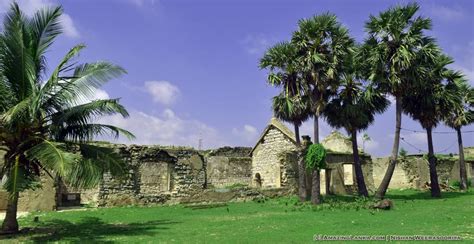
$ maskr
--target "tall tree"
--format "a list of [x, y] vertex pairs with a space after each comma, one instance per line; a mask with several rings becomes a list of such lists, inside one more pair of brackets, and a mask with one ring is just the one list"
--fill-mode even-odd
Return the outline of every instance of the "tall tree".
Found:
[[361, 83], [357, 77], [351, 74], [343, 75], [342, 83], [335, 97], [327, 104], [324, 113], [327, 121], [332, 127], [339, 128], [344, 128], [351, 137], [355, 172], [358, 190], [359, 195], [368, 197], [368, 193], [364, 178], [357, 144], [357, 133], [368, 128], [371, 123], [373, 123], [375, 114], [384, 112], [390, 102], [380, 93], [370, 87], [364, 89]]
[[427, 57], [433, 57], [433, 53], [438, 50], [432, 39], [426, 36], [424, 32], [431, 29], [431, 20], [427, 18], [415, 16], [419, 8], [418, 4], [414, 3], [403, 6], [397, 6], [380, 13], [378, 16], [371, 16], [365, 26], [368, 37], [365, 41], [362, 53], [364, 54], [363, 61], [367, 63], [368, 71], [367, 78], [372, 81], [372, 85], [395, 97], [396, 118], [395, 125], [395, 133], [392, 150], [387, 170], [375, 196], [380, 199], [384, 197], [390, 183], [397, 161], [400, 138], [400, 131], [402, 123], [402, 98], [405, 92], [411, 89], [412, 86], [417, 83], [420, 70], [416, 70], [416, 65], [420, 56]]
[[[312, 113], [314, 120], [314, 143], [319, 145], [319, 118], [329, 97], [338, 86], [338, 73], [343, 69], [343, 61], [347, 55], [351, 52], [354, 45], [354, 41], [350, 36], [347, 29], [340, 24], [334, 14], [327, 13], [300, 20], [298, 24], [298, 29], [293, 33], [292, 42], [297, 46], [297, 55], [301, 73], [312, 101]], [[321, 201], [318, 199], [312, 199], [320, 196], [319, 185], [315, 186], [314, 182], [319, 182], [319, 175], [318, 170], [314, 169], [312, 174], [313, 180], [311, 196], [313, 204]]]
[[292, 42], [297, 48], [297, 61], [306, 84], [310, 91], [308, 92], [311, 96], [313, 106], [312, 106], [314, 121], [314, 138], [315, 144], [319, 144], [319, 118], [330, 95], [332, 90], [337, 89], [338, 83], [337, 75], [343, 69], [343, 61], [349, 53], [353, 52], [354, 41], [350, 36], [347, 29], [340, 24], [334, 14], [327, 13], [325, 14], [317, 15], [307, 19], [300, 20], [298, 24], [298, 30], [293, 33]]
[[309, 113], [307, 109], [307, 101], [304, 94], [305, 88], [298, 70], [298, 64], [295, 62], [297, 53], [294, 45], [289, 42], [282, 42], [268, 49], [264, 55], [260, 62], [260, 67], [265, 68], [269, 70], [268, 81], [272, 86], [281, 87], [282, 91], [279, 95], [273, 98], [273, 109], [276, 117], [289, 122], [293, 123], [295, 131], [296, 141], [299, 150], [298, 169], [298, 187], [299, 197], [302, 202], [306, 200], [305, 168], [304, 161], [300, 155], [302, 150], [300, 140], [299, 131], [299, 127], [303, 121], [307, 120]]
[[432, 131], [452, 108], [458, 103], [459, 95], [453, 80], [461, 79], [461, 75], [448, 69], [447, 66], [453, 62], [452, 59], [440, 53], [433, 61], [425, 64], [420, 60], [418, 68], [424, 69], [428, 70], [423, 79], [419, 84], [419, 86], [406, 92], [402, 99], [403, 110], [415, 120], [419, 122], [426, 131], [427, 135], [428, 149], [428, 157], [430, 177], [431, 197], [441, 197], [441, 194], [436, 167], [436, 159], [433, 146]]
[[90, 101], [96, 89], [109, 80], [125, 73], [124, 69], [106, 62], [89, 63], [77, 65], [73, 60], [85, 46], [79, 45], [71, 49], [52, 72], [50, 76], [46, 77], [46, 63], [45, 54], [55, 39], [61, 32], [60, 23], [61, 7], [45, 8], [35, 13], [30, 19], [24, 15], [15, 2], [4, 19], [2, 31], [0, 35], [0, 115], [0, 148], [6, 151], [0, 177], [6, 179], [4, 186], [9, 193], [8, 205], [2, 228], [3, 232], [12, 233], [18, 232], [18, 223], [16, 219], [19, 191], [35, 187], [42, 171], [51, 176], [55, 174], [63, 179], [66, 184], [77, 187], [90, 187], [98, 184], [104, 172], [109, 171], [113, 176], [125, 173], [125, 164], [111, 149], [89, 144], [95, 136], [105, 134], [134, 136], [125, 130], [110, 125], [94, 123], [99, 116], [117, 114], [128, 116], [127, 110], [116, 99], [96, 100]]
[[446, 125], [452, 128], [456, 131], [457, 135], [459, 155], [460, 175], [460, 189], [465, 191], [468, 187], [466, 165], [464, 157], [462, 134], [462, 127], [474, 123], [474, 89], [463, 79], [456, 79], [455, 82], [457, 89], [457, 95], [460, 97], [457, 99], [458, 103], [447, 111], [445, 111], [446, 115], [444, 121]]

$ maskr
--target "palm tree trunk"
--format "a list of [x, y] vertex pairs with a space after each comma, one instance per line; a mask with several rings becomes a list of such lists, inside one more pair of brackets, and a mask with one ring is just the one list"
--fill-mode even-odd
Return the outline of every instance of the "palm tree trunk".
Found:
[[358, 191], [359, 195], [363, 196], [368, 197], [368, 193], [363, 174], [362, 167], [360, 162], [358, 149], [357, 140], [357, 132], [358, 131], [354, 130], [351, 132], [351, 136], [353, 153], [354, 164], [356, 177]]
[[431, 196], [434, 197], [441, 197], [441, 193], [440, 188], [438, 181], [438, 179], [436, 167], [436, 158], [434, 154], [433, 142], [432, 137], [432, 128], [430, 127], [426, 129], [427, 133], [428, 145], [428, 154], [429, 168], [430, 176]]
[[396, 123], [395, 134], [393, 143], [392, 152], [390, 158], [388, 167], [383, 179], [375, 195], [375, 199], [383, 199], [385, 195], [389, 185], [394, 172], [397, 161], [400, 139], [400, 134], [402, 119], [402, 112], [401, 99], [398, 95], [396, 98]]
[[314, 117], [314, 142], [315, 144], [319, 144], [320, 143], [319, 138], [319, 115], [315, 114]]
[[[318, 144], [320, 143], [319, 136], [319, 115], [316, 113], [315, 112], [314, 118], [314, 122], [313, 126], [314, 132], [314, 144]], [[311, 171], [307, 173], [308, 180], [307, 178], [307, 187], [308, 195], [313, 195], [314, 193], [314, 185], [313, 187], [314, 181], [314, 172], [311, 172]], [[317, 194], [320, 194], [320, 190], [318, 190], [319, 193]], [[318, 173], [318, 178], [320, 177]], [[318, 183], [318, 188], [320, 187]], [[318, 182], [320, 181], [319, 179]]]
[[321, 196], [320, 191], [320, 170], [318, 169], [314, 169], [313, 172], [312, 182], [311, 203], [315, 205], [320, 204], [321, 201], [320, 196]]
[[301, 145], [299, 133], [299, 126], [296, 124], [294, 124], [295, 136], [297, 146], [298, 170], [298, 193], [300, 201], [302, 202], [306, 201], [307, 193], [306, 194], [305, 177], [305, 167], [303, 151], [305, 150], [301, 147]]
[[331, 179], [332, 169], [326, 168], [325, 171], [325, 193], [326, 195], [330, 195], [332, 194], [331, 191], [330, 187], [331, 185]]
[[9, 196], [7, 206], [5, 218], [2, 225], [2, 233], [6, 233], [11, 234], [18, 233], [19, 229], [18, 221], [17, 220], [17, 211], [19, 194], [20, 193], [16, 192]]
[[467, 190], [469, 186], [468, 187], [467, 180], [467, 174], [465, 161], [464, 157], [463, 144], [462, 138], [461, 127], [457, 127], [456, 130], [458, 139], [459, 157], [460, 177], [460, 189], [463, 190]]

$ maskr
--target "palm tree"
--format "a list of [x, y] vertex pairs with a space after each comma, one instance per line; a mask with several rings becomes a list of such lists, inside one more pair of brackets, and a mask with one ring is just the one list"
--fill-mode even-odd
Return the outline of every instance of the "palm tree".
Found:
[[[300, 67], [301, 73], [307, 88], [306, 94], [309, 94], [312, 101], [312, 113], [314, 120], [314, 143], [319, 144], [319, 118], [329, 98], [338, 85], [338, 73], [343, 69], [343, 61], [347, 55], [351, 52], [354, 45], [354, 41], [349, 35], [348, 30], [339, 23], [336, 16], [329, 13], [327, 13], [300, 20], [298, 24], [298, 30], [293, 33], [292, 42], [297, 46], [297, 61]], [[311, 193], [313, 203], [320, 203], [319, 196], [320, 196], [319, 185], [314, 183], [319, 181], [319, 174], [317, 170], [313, 170], [312, 190]]]
[[357, 143], [357, 132], [367, 129], [370, 124], [373, 123], [375, 114], [384, 112], [390, 102], [380, 93], [370, 87], [363, 89], [362, 84], [353, 74], [348, 74], [343, 76], [341, 87], [338, 91], [336, 96], [327, 104], [324, 113], [327, 121], [332, 127], [345, 129], [351, 137], [355, 172], [359, 195], [368, 197], [368, 193], [359, 157], [359, 153]]
[[299, 146], [301, 144], [300, 137], [299, 128], [303, 122], [309, 118], [310, 111], [309, 110], [309, 99], [299, 95], [293, 96], [288, 96], [283, 92], [276, 96], [272, 98], [272, 107], [275, 117], [283, 121], [291, 123], [294, 125], [295, 136], [296, 142]]
[[432, 131], [445, 116], [447, 112], [458, 104], [459, 94], [458, 90], [453, 80], [462, 78], [461, 74], [451, 71], [446, 66], [454, 62], [447, 56], [440, 53], [435, 59], [425, 64], [420, 60], [418, 68], [429, 70], [423, 82], [420, 82], [420, 86], [407, 92], [402, 99], [403, 110], [415, 120], [420, 122], [421, 126], [427, 131], [428, 153], [429, 169], [430, 173], [431, 197], [441, 197], [441, 192], [438, 180], [436, 165], [436, 158], [434, 154], [432, 135]]
[[31, 18], [26, 17], [14, 2], [5, 18], [0, 36], [0, 98], [0, 148], [6, 152], [0, 175], [4, 181], [4, 186], [10, 195], [5, 218], [2, 227], [3, 232], [14, 233], [18, 232], [18, 224], [16, 217], [19, 191], [33, 188], [42, 171], [51, 176], [56, 175], [69, 185], [75, 187], [90, 187], [98, 184], [104, 172], [108, 171], [117, 177], [125, 172], [125, 164], [112, 150], [88, 143], [97, 135], [110, 134], [116, 136], [123, 134], [129, 137], [134, 137], [131, 133], [113, 126], [95, 123], [96, 119], [104, 115], [120, 114], [124, 116], [129, 115], [118, 99], [95, 100], [87, 102], [93, 95], [97, 88], [109, 80], [125, 73], [124, 69], [106, 62], [89, 63], [77, 65], [73, 60], [85, 46], [79, 45], [71, 49], [52, 72], [50, 76], [46, 77], [46, 64], [45, 53], [61, 31], [59, 19], [62, 13], [61, 7], [46, 8], [39, 11]]
[[[310, 113], [306, 111], [304, 96], [305, 87], [300, 75], [296, 61], [296, 50], [292, 43], [286, 42], [282, 42], [268, 49], [264, 55], [260, 62], [260, 67], [269, 69], [268, 82], [273, 86], [282, 88], [281, 94], [273, 98], [273, 108], [275, 115], [285, 121], [288, 121], [294, 124], [296, 140], [296, 142], [300, 152], [301, 148], [299, 133], [299, 127], [302, 122], [306, 120]], [[301, 201], [306, 201], [305, 171], [304, 161], [299, 154], [298, 161], [298, 187], [299, 197]]]
[[446, 116], [444, 120], [445, 124], [455, 130], [457, 134], [459, 155], [460, 175], [460, 189], [465, 191], [468, 187], [466, 167], [464, 156], [462, 136], [461, 130], [463, 126], [466, 126], [474, 122], [474, 89], [463, 79], [456, 79], [455, 82], [458, 91], [457, 94], [459, 96], [457, 105], [444, 112]]
[[297, 48], [297, 56], [299, 65], [307, 87], [309, 87], [313, 106], [314, 128], [314, 139], [316, 144], [319, 143], [319, 117], [323, 110], [331, 91], [337, 88], [337, 76], [343, 67], [343, 61], [347, 55], [353, 51], [354, 41], [349, 35], [348, 30], [339, 23], [336, 16], [327, 12], [326, 14], [317, 15], [307, 19], [300, 20], [298, 24], [298, 30], [293, 33], [292, 42]]
[[380, 13], [378, 16], [371, 16], [365, 27], [369, 36], [365, 41], [362, 52], [364, 54], [362, 60], [367, 63], [367, 78], [372, 81], [373, 86], [395, 97], [396, 118], [395, 125], [395, 133], [391, 155], [388, 168], [375, 196], [380, 199], [384, 197], [387, 190], [397, 162], [400, 138], [400, 130], [402, 122], [402, 99], [404, 92], [410, 90], [413, 85], [417, 83], [420, 70], [416, 70], [417, 63], [419, 56], [432, 57], [437, 48], [432, 39], [424, 35], [424, 31], [431, 29], [431, 22], [430, 18], [414, 17], [419, 9], [418, 4], [413, 3], [403, 6], [397, 6]]

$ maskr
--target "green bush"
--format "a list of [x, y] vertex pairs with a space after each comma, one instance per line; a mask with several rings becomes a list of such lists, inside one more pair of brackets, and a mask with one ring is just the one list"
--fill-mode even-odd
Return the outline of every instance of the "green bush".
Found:
[[[452, 182], [451, 183], [450, 185], [455, 188], [460, 188], [460, 183], [461, 185], [460, 181], [456, 180]], [[472, 186], [472, 183], [470, 179], [467, 179], [467, 184], [468, 186]]]
[[320, 144], [313, 144], [311, 145], [310, 145], [307, 151], [305, 159], [306, 163], [306, 168], [309, 169], [315, 169], [320, 170], [326, 168], [326, 160], [325, 162], [326, 156], [326, 149]]

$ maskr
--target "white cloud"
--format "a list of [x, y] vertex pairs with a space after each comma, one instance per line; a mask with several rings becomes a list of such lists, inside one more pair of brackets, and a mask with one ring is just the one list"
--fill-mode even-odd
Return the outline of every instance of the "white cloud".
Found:
[[241, 42], [246, 52], [253, 55], [259, 55], [264, 53], [266, 49], [267, 49], [271, 46], [276, 42], [273, 38], [266, 37], [265, 35], [259, 34], [248, 34]]
[[441, 19], [449, 21], [462, 19], [466, 17], [466, 13], [460, 7], [450, 6], [449, 7], [440, 5], [433, 5], [433, 6], [429, 8], [429, 10], [430, 14]]
[[167, 81], [148, 81], [146, 82], [145, 83], [145, 90], [153, 97], [153, 101], [159, 103], [166, 105], [170, 105], [174, 103], [180, 94], [180, 90], [169, 82]]
[[241, 138], [247, 143], [252, 143], [256, 141], [257, 140], [258, 132], [256, 128], [250, 125], [244, 125], [243, 128], [237, 129], [239, 128], [233, 128], [232, 130], [232, 134], [237, 137], [240, 138]]
[[123, 118], [119, 115], [110, 116], [99, 120], [105, 123], [117, 126], [128, 130], [135, 134], [136, 140], [130, 141], [123, 137], [118, 141], [127, 144], [160, 145], [167, 145], [188, 146], [197, 147], [200, 139], [203, 141], [203, 148], [213, 148], [227, 144], [220, 138], [217, 130], [199, 121], [191, 119], [183, 119], [179, 117], [171, 109], [165, 109], [160, 116], [151, 115], [141, 111], [131, 110], [129, 118]]
[[[55, 1], [51, 0], [22, 0], [17, 2], [21, 9], [26, 15], [31, 16], [38, 10], [42, 8], [47, 7], [57, 6], [59, 3]], [[60, 21], [65, 35], [72, 38], [76, 38], [80, 36], [79, 32], [74, 24], [73, 20], [72, 20], [71, 16], [66, 13], [62, 13], [64, 14], [60, 17]], [[0, 0], [0, 16], [9, 10], [12, 0]]]
[[80, 35], [77, 29], [74, 24], [72, 19], [70, 16], [70, 15], [63, 13], [60, 18], [61, 24], [65, 35], [72, 38], [76, 38], [80, 36]]

